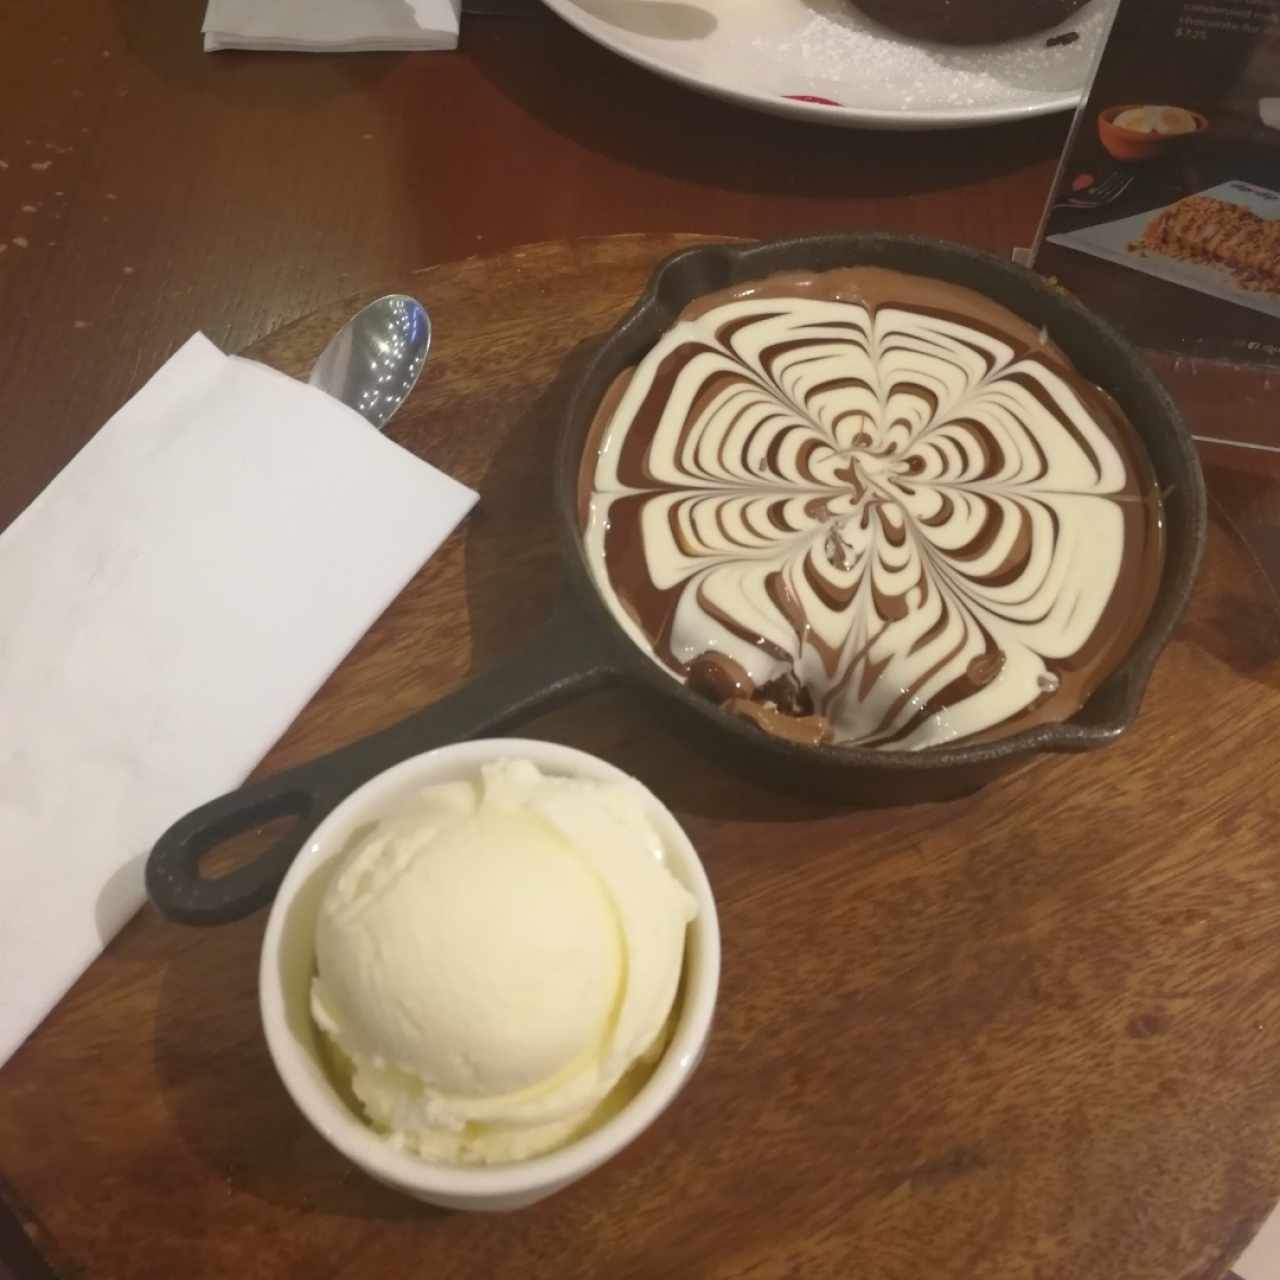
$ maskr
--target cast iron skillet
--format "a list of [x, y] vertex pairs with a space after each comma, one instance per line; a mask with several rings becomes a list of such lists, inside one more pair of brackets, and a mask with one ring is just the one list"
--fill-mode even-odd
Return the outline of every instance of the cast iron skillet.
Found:
[[[1186, 605], [1205, 540], [1207, 500], [1195, 451], [1174, 402], [1138, 354], [1116, 330], [1032, 272], [974, 250], [930, 240], [880, 235], [833, 235], [743, 247], [706, 246], [677, 253], [659, 266], [640, 300], [604, 342], [573, 390], [556, 460], [556, 506], [565, 579], [561, 599], [552, 616], [520, 651], [460, 690], [385, 730], [313, 761], [214, 799], [177, 821], [156, 843], [147, 866], [147, 892], [164, 916], [188, 923], [215, 924], [238, 918], [269, 902], [297, 851], [324, 817], [355, 788], [397, 762], [435, 746], [488, 732], [604, 682], [627, 680], [648, 686], [683, 712], [682, 729], [707, 736], [714, 750], [771, 784], [857, 803], [899, 803], [964, 794], [1037, 751], [1082, 751], [1111, 742], [1133, 722], [1152, 669]], [[890, 752], [790, 744], [730, 716], [665, 673], [622, 632], [592, 584], [575, 518], [577, 475], [585, 436], [602, 395], [616, 374], [639, 360], [691, 299], [781, 269], [825, 270], [857, 264], [877, 265], [942, 279], [978, 290], [1048, 331], [1086, 377], [1110, 391], [1129, 415], [1145, 443], [1166, 498], [1167, 550], [1163, 576], [1149, 622], [1129, 656], [1069, 721], [1035, 727], [995, 742], [911, 752]], [[200, 877], [197, 861], [216, 844], [268, 821], [293, 816], [291, 832], [255, 861], [215, 881]]]

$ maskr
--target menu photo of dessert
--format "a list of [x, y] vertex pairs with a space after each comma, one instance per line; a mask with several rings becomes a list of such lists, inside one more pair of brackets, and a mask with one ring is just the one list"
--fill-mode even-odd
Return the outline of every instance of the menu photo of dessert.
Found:
[[1240, 181], [1229, 181], [1156, 209], [1101, 223], [1083, 230], [1050, 236], [1048, 242], [1087, 253], [1280, 319], [1280, 192]]
[[1175, 357], [1280, 368], [1280, 0], [1122, 0], [1099, 58], [1090, 91], [1077, 116], [1032, 256], [1035, 267], [1111, 319], [1142, 347]]

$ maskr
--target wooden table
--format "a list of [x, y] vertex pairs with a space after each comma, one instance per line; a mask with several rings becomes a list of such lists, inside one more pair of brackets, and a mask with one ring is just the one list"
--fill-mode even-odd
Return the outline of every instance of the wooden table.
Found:
[[[984, 812], [923, 810], [858, 819], [758, 796], [672, 738], [653, 711], [619, 694], [538, 723], [534, 730], [601, 750], [665, 785], [709, 857], [728, 926], [724, 1029], [696, 1084], [663, 1126], [595, 1180], [530, 1214], [486, 1222], [441, 1218], [367, 1184], [310, 1135], [274, 1085], [252, 1018], [252, 958], [262, 918], [211, 934], [176, 929], [144, 910], [0, 1075], [0, 1177], [14, 1216], [0, 1222], [0, 1255], [19, 1276], [34, 1266], [22, 1230], [61, 1276], [501, 1274], [659, 1276], [1220, 1276], [1280, 1193], [1280, 939], [1274, 858], [1280, 815], [1263, 788], [1252, 806], [1232, 796], [1275, 762], [1265, 735], [1241, 761], [1206, 712], [1201, 739], [1162, 710], [1200, 681], [1245, 680], [1262, 710], [1280, 687], [1280, 631], [1265, 582], [1224, 515], [1280, 581], [1280, 484], [1248, 458], [1218, 455], [1209, 476], [1221, 512], [1211, 556], [1229, 596], [1206, 599], [1153, 691], [1153, 707], [1124, 759], [1143, 773], [1142, 732], [1187, 740], [1177, 786], [1150, 822], [1206, 822], [1204, 858], [1143, 881], [1144, 858], [1070, 864], [1036, 827], [1037, 778], [1063, 778], [1058, 762], [1035, 767], [999, 793], [1021, 807], [990, 859], [953, 847], [935, 863], [920, 853]], [[1064, 119], [951, 135], [894, 136], [827, 131], [744, 113], [648, 78], [546, 16], [471, 18], [459, 54], [322, 58], [201, 54], [196, 0], [85, 0], [74, 9], [14, 5], [0, 20], [0, 210], [8, 220], [0, 262], [0, 407], [5, 415], [0, 527], [9, 522], [110, 413], [197, 327], [225, 346], [296, 365], [340, 307], [270, 340], [288, 322], [425, 265], [540, 241], [644, 231], [766, 236], [827, 229], [888, 229], [942, 235], [1004, 252], [1029, 237], [1051, 178]], [[454, 684], [503, 645], [503, 623], [483, 593], [419, 645], [415, 611], [464, 585], [466, 565], [513, 563], [519, 620], [536, 618], [554, 584], [548, 557], [478, 523], [452, 544], [358, 650], [267, 761], [274, 768], [350, 738]], [[1053, 1072], [1037, 1087], [1036, 1037], [1089, 1027], [1104, 1058], [1079, 1076], [1108, 1098], [1136, 1071], [1134, 1112], [1102, 1134], [1084, 1092], [1071, 1112], [1037, 1116], [1026, 1091], [1062, 1100]], [[859, 1113], [809, 1114], [832, 1081], [813, 1045], [776, 1039], [789, 982], [802, 1002], [828, 1000], [832, 1041], [857, 1069]], [[461, 475], [481, 462], [455, 442], [442, 414], [475, 412], [463, 370], [432, 370], [433, 400], [399, 437]], [[1061, 948], [1006, 930], [1010, 911], [1039, 900], [1046, 913], [1082, 913]], [[433, 277], [460, 316], [483, 308], [485, 264]], [[1127, 990], [1122, 977], [1154, 962], [1125, 941], [1165, 932], [1158, 993]], [[942, 1042], [973, 1048], [964, 1078], [919, 1071]], [[644, 241], [644, 252], [582, 249], [636, 282], [642, 257], [676, 241]], [[956, 1007], [941, 999], [960, 966], [989, 974]], [[557, 371], [545, 346], [527, 364], [530, 403]], [[777, 851], [799, 829], [820, 833], [824, 852]], [[852, 1035], [868, 1016], [903, 1035], [896, 1044]], [[479, 475], [515, 498], [514, 471], [484, 466]], [[728, 1122], [759, 1141], [733, 1150], [717, 1139]], [[929, 1027], [901, 1014], [904, 974]], [[544, 515], [535, 488], [517, 510], [531, 530]], [[1086, 996], [1103, 988], [1119, 1002], [1095, 1019]], [[546, 273], [566, 267], [555, 248], [534, 252]], [[1037, 1161], [1036, 1143], [1065, 1140], [1064, 1155]]]

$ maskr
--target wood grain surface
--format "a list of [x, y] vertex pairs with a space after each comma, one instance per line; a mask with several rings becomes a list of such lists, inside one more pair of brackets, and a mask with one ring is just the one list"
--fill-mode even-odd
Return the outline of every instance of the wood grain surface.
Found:
[[[945, 805], [862, 812], [755, 790], [674, 733], [661, 703], [634, 691], [604, 691], [523, 729], [600, 753], [637, 775], [672, 804], [703, 854], [720, 906], [725, 948], [721, 1006], [707, 1058], [680, 1102], [626, 1153], [578, 1186], [524, 1213], [493, 1218], [431, 1211], [365, 1180], [305, 1125], [274, 1076], [257, 1023], [255, 966], [265, 916], [208, 932], [168, 925], [144, 909], [0, 1074], [0, 1164], [52, 1264], [65, 1277], [595, 1277], [815, 1277], [1163, 1280], [1220, 1277], [1280, 1195], [1280, 800], [1274, 788], [1275, 724], [1280, 711], [1280, 607], [1255, 557], [1219, 518], [1188, 619], [1160, 665], [1136, 729], [1102, 754], [1041, 760], [976, 797]], [[563, 390], [597, 336], [633, 299], [656, 260], [689, 238], [657, 235], [546, 244], [385, 280], [430, 303], [437, 341], [423, 382], [389, 434], [482, 492], [482, 504], [358, 646], [264, 763], [274, 770], [386, 724], [453, 687], [508, 649], [545, 614], [556, 587], [549, 462]], [[335, 304], [257, 345], [255, 355], [300, 373], [356, 300]]]

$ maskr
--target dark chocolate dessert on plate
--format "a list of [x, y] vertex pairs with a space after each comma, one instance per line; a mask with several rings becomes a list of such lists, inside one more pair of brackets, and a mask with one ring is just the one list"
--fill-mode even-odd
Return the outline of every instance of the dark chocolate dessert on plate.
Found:
[[1028, 36], [1051, 28], [1064, 21], [1085, 4], [1087, 0], [852, 0], [856, 8], [884, 26], [913, 39], [965, 45], [996, 43]]

